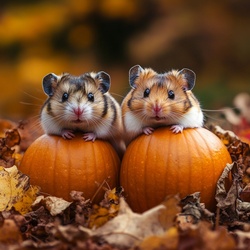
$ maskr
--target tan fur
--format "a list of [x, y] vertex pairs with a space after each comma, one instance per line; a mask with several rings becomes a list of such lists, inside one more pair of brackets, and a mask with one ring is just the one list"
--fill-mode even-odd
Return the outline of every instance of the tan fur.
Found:
[[[79, 77], [75, 77], [68, 74], [58, 77], [57, 85], [51, 83], [54, 88], [54, 94], [48, 98], [43, 107], [41, 113], [41, 123], [44, 130], [47, 134], [63, 135], [65, 130], [71, 131], [73, 133], [78, 131], [84, 133], [95, 133], [96, 138], [108, 140], [116, 149], [121, 157], [125, 150], [125, 145], [121, 136], [123, 133], [123, 125], [121, 115], [121, 108], [115, 99], [111, 96], [109, 92], [102, 93], [100, 87], [100, 79], [96, 78], [96, 73], [91, 73], [86, 76], [83, 74], [83, 78]], [[78, 108], [84, 112], [80, 117], [81, 122], [73, 122], [78, 119], [73, 111]], [[70, 98], [65, 102], [61, 101], [64, 93], [68, 93]], [[94, 94], [94, 101], [92, 102], [88, 100], [88, 94], [90, 93]]]
[[[151, 69], [144, 69], [135, 80], [136, 88], [132, 88], [128, 94], [127, 94], [122, 103], [122, 114], [125, 131], [125, 137], [127, 144], [134, 138], [143, 132], [144, 127], [156, 128], [162, 126], [168, 126], [181, 124], [184, 127], [197, 127], [202, 126], [203, 117], [198, 100], [194, 96], [191, 90], [183, 91], [183, 87], [187, 87], [187, 82], [183, 75], [175, 70], [162, 74], [157, 73]], [[156, 117], [154, 110], [155, 105], [161, 108], [157, 121], [154, 117]], [[168, 97], [168, 93], [169, 89], [173, 91], [175, 95], [175, 99], [171, 101]], [[146, 88], [150, 89], [150, 93], [148, 97], [144, 98], [144, 92]], [[199, 121], [194, 120], [195, 113], [199, 117]], [[189, 119], [189, 113], [190, 115], [190, 122]]]

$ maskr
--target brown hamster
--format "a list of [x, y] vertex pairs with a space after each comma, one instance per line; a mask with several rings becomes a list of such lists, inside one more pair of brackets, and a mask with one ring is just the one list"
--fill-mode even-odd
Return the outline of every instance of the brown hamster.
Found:
[[132, 88], [122, 102], [122, 114], [124, 126], [126, 143], [128, 143], [137, 136], [142, 133], [151, 134], [155, 128], [163, 126], [171, 126], [170, 129], [175, 133], [179, 133], [185, 128], [203, 127], [204, 118], [198, 101], [191, 91], [195, 84], [195, 73], [188, 69], [183, 69], [180, 71], [173, 70], [162, 74], [159, 74], [150, 68], [144, 69], [139, 65], [136, 65], [129, 70], [129, 83]]
[[42, 83], [44, 92], [48, 95], [48, 98], [44, 104], [41, 111], [41, 124], [46, 134], [59, 135], [66, 139], [71, 139], [75, 136], [74, 133], [78, 131], [83, 133], [83, 139], [86, 141], [93, 141], [97, 138], [108, 140], [115, 147], [119, 154], [121, 156], [125, 150], [125, 145], [122, 139], [123, 126], [122, 122], [120, 106], [114, 98], [110, 95], [108, 91], [110, 87], [110, 76], [106, 73], [102, 71], [97, 73], [88, 73], [78, 76], [74, 76], [67, 73], [58, 76], [53, 73], [51, 73], [45, 76]]

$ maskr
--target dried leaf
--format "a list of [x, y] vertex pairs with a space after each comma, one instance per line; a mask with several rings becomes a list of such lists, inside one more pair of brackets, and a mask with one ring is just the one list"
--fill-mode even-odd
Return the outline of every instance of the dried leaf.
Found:
[[0, 175], [1, 179], [0, 186], [0, 211], [9, 210], [13, 207], [16, 206], [15, 208], [21, 213], [26, 212], [31, 210], [31, 206], [37, 193], [39, 189], [37, 187], [33, 187], [29, 185], [29, 177], [23, 174], [18, 170], [16, 166], [12, 166], [14, 167], [8, 168], [0, 167]]
[[116, 217], [109, 221], [101, 227], [94, 231], [95, 235], [103, 237], [108, 243], [121, 248], [131, 247], [146, 237], [153, 235], [159, 235], [164, 233], [164, 229], [160, 220], [160, 216], [167, 208], [163, 205], [159, 205], [141, 214], [134, 213], [128, 206], [124, 199], [122, 197], [120, 200], [120, 209], [118, 214]]
[[241, 200], [245, 202], [250, 202], [250, 184], [249, 182], [239, 194]]
[[217, 202], [217, 207], [221, 208], [222, 209], [232, 205], [235, 201], [237, 197], [236, 186], [236, 185], [235, 181], [230, 189], [231, 190], [228, 194], [226, 187], [226, 179], [228, 179], [230, 174], [230, 173], [235, 165], [235, 163], [231, 163], [233, 164], [226, 164], [226, 166], [223, 171], [218, 181], [217, 180], [217, 185], [215, 198]]
[[229, 130], [225, 130], [223, 129], [219, 126], [210, 126], [210, 130], [216, 135], [218, 136], [223, 143], [227, 146], [228, 146], [235, 141], [238, 141], [239, 139], [234, 132], [233, 132]]
[[14, 146], [19, 144], [21, 139], [19, 132], [18, 133], [17, 129], [14, 129], [6, 131], [5, 135], [6, 135], [5, 141], [5, 145], [9, 147], [10, 148], [14, 147]]
[[56, 197], [52, 196], [48, 196], [46, 197], [42, 196], [38, 196], [35, 201], [34, 200], [33, 206], [37, 206], [40, 204], [44, 205], [48, 211], [49, 211], [52, 216], [55, 216], [62, 213], [62, 212], [72, 204], [72, 202], [69, 202], [61, 198]]
[[161, 235], [157, 236], [151, 236], [147, 237], [136, 246], [136, 249], [141, 250], [155, 250], [160, 249], [158, 250], [165, 249], [177, 249], [179, 242], [179, 233], [176, 227], [170, 227], [166, 232]]
[[119, 209], [119, 199], [120, 195], [119, 191], [118, 194], [115, 187], [113, 190], [107, 190], [105, 193], [104, 199], [101, 201], [100, 205], [94, 205], [89, 216], [88, 223], [88, 227], [91, 228], [97, 228], [101, 226], [111, 219], [115, 217], [118, 213]]
[[164, 229], [165, 230], [167, 230], [173, 226], [175, 222], [177, 216], [181, 211], [181, 207], [179, 206], [179, 202], [180, 200], [178, 196], [168, 196], [162, 204], [167, 208], [161, 212], [159, 216], [159, 221]]
[[5, 137], [1, 138], [0, 139], [0, 166], [5, 167], [11, 167], [15, 164], [17, 164], [17, 162], [15, 162], [16, 158], [15, 159], [16, 155], [14, 155], [15, 149], [11, 148], [20, 143], [20, 136], [16, 128], [5, 132]]
[[31, 207], [38, 194], [40, 190], [41, 189], [37, 186], [33, 186], [31, 185], [27, 191], [23, 193], [23, 194], [17, 202], [13, 204], [13, 208], [14, 207], [16, 211], [20, 212], [21, 214], [25, 214], [31, 211]]
[[194, 225], [187, 230], [180, 232], [179, 242], [178, 249], [200, 249], [204, 250], [219, 249], [224, 249], [231, 250], [235, 249], [235, 242], [232, 236], [227, 232], [226, 228], [222, 227], [217, 228], [216, 230], [212, 230], [211, 228], [211, 224], [207, 222], [199, 222], [198, 224]]
[[238, 230], [235, 230], [232, 234], [234, 237], [236, 241], [237, 245], [237, 249], [249, 249], [250, 239], [250, 232], [246, 232]]
[[87, 221], [89, 217], [90, 211], [92, 211], [91, 203], [89, 199], [86, 200], [83, 196], [83, 192], [76, 191], [72, 191], [71, 190], [70, 195], [73, 201], [72, 208], [74, 210], [75, 216], [75, 221], [78, 225], [82, 225], [85, 226], [89, 223], [85, 222]]
[[[178, 216], [179, 224], [182, 220], [182, 222], [187, 223], [197, 223], [201, 220], [203, 220], [212, 221], [214, 214], [205, 208], [205, 204], [204, 203], [200, 203], [200, 192], [196, 192], [196, 193], [191, 194], [183, 198], [180, 203], [183, 207], [183, 211]], [[185, 218], [180, 218], [180, 217], [184, 217]], [[183, 219], [186, 218], [186, 221]], [[183, 225], [178, 225], [181, 226]]]

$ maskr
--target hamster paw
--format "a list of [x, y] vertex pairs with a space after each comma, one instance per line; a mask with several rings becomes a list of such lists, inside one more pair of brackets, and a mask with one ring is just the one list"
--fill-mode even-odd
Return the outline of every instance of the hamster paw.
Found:
[[143, 127], [143, 132], [144, 134], [149, 135], [153, 133], [154, 129], [151, 127], [145, 127], [144, 129]]
[[172, 130], [172, 132], [177, 134], [178, 133], [182, 133], [184, 127], [181, 125], [174, 125], [170, 127], [170, 130]]
[[71, 139], [75, 137], [75, 136], [72, 130], [63, 130], [61, 135], [63, 135], [61, 136], [65, 139]]
[[86, 133], [83, 135], [83, 139], [86, 141], [93, 141], [94, 142], [96, 138], [96, 134], [94, 133]]

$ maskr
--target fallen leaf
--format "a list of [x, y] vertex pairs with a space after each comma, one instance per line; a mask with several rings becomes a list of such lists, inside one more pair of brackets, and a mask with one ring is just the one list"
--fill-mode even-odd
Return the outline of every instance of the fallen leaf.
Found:
[[10, 148], [14, 147], [14, 146], [19, 144], [21, 139], [20, 135], [17, 129], [14, 129], [6, 131], [5, 136], [5, 145], [9, 147]]
[[212, 229], [210, 223], [201, 221], [197, 224], [192, 226], [188, 229], [179, 233], [179, 242], [178, 249], [196, 249], [209, 250], [213, 249], [214, 250], [219, 249], [217, 250], [224, 249], [231, 250], [236, 249], [235, 246], [235, 242], [232, 236], [228, 232], [225, 227], [220, 227], [215, 230]]
[[249, 249], [250, 241], [250, 232], [246, 232], [239, 230], [235, 230], [232, 234], [232, 235], [235, 239], [237, 244], [237, 249]]
[[166, 207], [162, 204], [155, 207], [141, 214], [134, 213], [129, 207], [123, 198], [120, 198], [120, 209], [118, 214], [116, 217], [109, 221], [101, 227], [93, 231], [95, 236], [100, 236], [111, 245], [122, 248], [133, 247], [137, 243], [142, 240], [146, 237], [154, 235], [159, 235], [164, 233], [165, 231], [161, 221], [160, 220], [160, 215], [166, 211]]
[[192, 219], [193, 223], [197, 223], [201, 220], [213, 221], [212, 220], [214, 216], [214, 213], [211, 212], [205, 208], [205, 204], [200, 202], [200, 192], [196, 192], [194, 193], [189, 195], [185, 197], [180, 201], [180, 205], [182, 205], [182, 213], [177, 217], [182, 216], [190, 216], [194, 219]]
[[90, 213], [89, 218], [87, 223], [89, 228], [97, 228], [101, 226], [111, 219], [115, 217], [118, 213], [119, 209], [119, 204], [120, 192], [117, 192], [115, 188], [111, 190], [107, 190], [105, 193], [104, 199], [100, 202], [100, 205], [94, 204]]
[[25, 214], [31, 211], [31, 207], [38, 194], [40, 190], [41, 189], [37, 186], [33, 186], [31, 184], [27, 191], [23, 193], [23, 194], [17, 202], [13, 204], [13, 208], [14, 207], [16, 211], [20, 212], [21, 214]]
[[29, 177], [23, 174], [18, 170], [16, 166], [13, 166], [9, 168], [0, 167], [0, 175], [1, 179], [0, 186], [0, 211], [9, 210], [16, 205], [17, 212], [24, 213], [31, 210], [31, 206], [34, 200], [39, 189], [38, 187], [30, 186], [29, 181]]
[[157, 236], [156, 235], [147, 237], [136, 246], [136, 249], [141, 250], [155, 250], [160, 249], [158, 250], [165, 249], [177, 249], [179, 242], [179, 233], [176, 227], [170, 227], [166, 232], [161, 235]]
[[72, 204], [72, 202], [69, 202], [61, 198], [60, 198], [53, 196], [48, 196], [46, 197], [42, 196], [38, 196], [32, 205], [34, 206], [32, 207], [39, 206], [39, 204], [41, 204], [45, 206], [48, 211], [49, 211], [52, 216], [56, 216], [56, 215], [60, 214]]
[[234, 182], [230, 189], [231, 191], [229, 192], [227, 191], [226, 186], [226, 179], [228, 179], [230, 174], [232, 170], [235, 165], [235, 163], [231, 163], [233, 164], [227, 164], [222, 173], [218, 181], [217, 180], [217, 185], [215, 198], [217, 202], [217, 207], [223, 209], [227, 207], [232, 205], [233, 202], [234, 204], [237, 197], [237, 192], [235, 187], [236, 183]]
[[83, 195], [83, 192], [76, 191], [72, 191], [71, 190], [70, 195], [73, 201], [72, 208], [75, 215], [75, 221], [78, 225], [87, 226], [88, 223], [87, 222], [90, 214], [92, 210], [92, 205], [90, 201], [90, 199], [85, 199]]
[[172, 227], [175, 222], [177, 215], [181, 212], [181, 208], [179, 205], [180, 200], [178, 196], [167, 196], [165, 200], [162, 204], [163, 205], [164, 205], [166, 209], [160, 213], [159, 218], [159, 222], [160, 222], [162, 227], [166, 230]]

